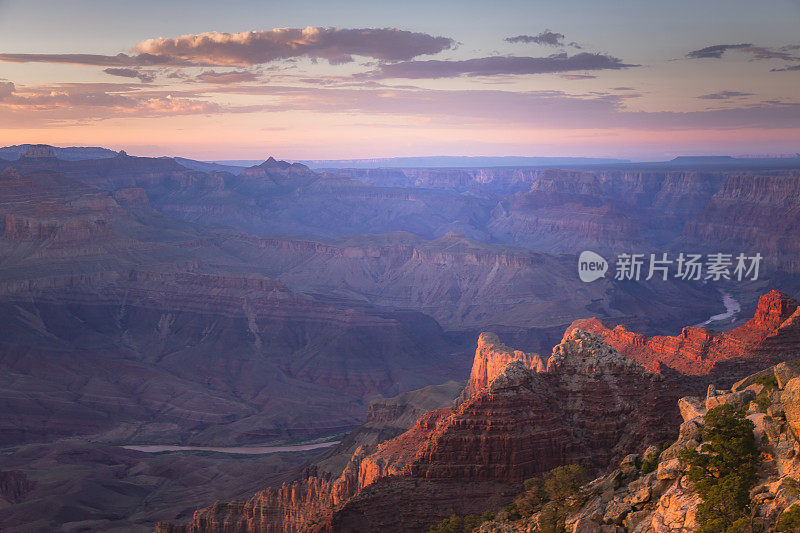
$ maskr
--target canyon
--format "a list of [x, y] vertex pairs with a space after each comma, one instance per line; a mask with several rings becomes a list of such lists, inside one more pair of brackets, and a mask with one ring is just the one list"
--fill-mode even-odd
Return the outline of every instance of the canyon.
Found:
[[[404, 434], [378, 444], [368, 443], [357, 448], [340, 474], [308, 467], [299, 480], [264, 490], [249, 499], [218, 503], [196, 513], [188, 525], [158, 524], [159, 533], [238, 531], [286, 532], [303, 531], [370, 531], [375, 530], [420, 531], [450, 515], [478, 514], [505, 506], [521, 488], [522, 481], [562, 465], [581, 464], [591, 473], [601, 473], [633, 452], [641, 454], [651, 447], [674, 439], [674, 429], [688, 410], [677, 405], [679, 397], [702, 390], [703, 386], [674, 373], [652, 372], [615, 348], [625, 349], [621, 340], [609, 345], [602, 336], [572, 326], [545, 361], [540, 355], [507, 348], [493, 333], [480, 335], [468, 384], [453, 406], [424, 413]], [[800, 323], [785, 318], [794, 316], [798, 302], [775, 291], [761, 297], [755, 317], [729, 335], [736, 339], [747, 335], [751, 343], [739, 356], [739, 368], [747, 374], [763, 369], [762, 351], [770, 351], [773, 361], [793, 360], [799, 354], [795, 344], [774, 341], [776, 337], [800, 335]], [[723, 385], [711, 367], [693, 372]], [[743, 389], [753, 378], [740, 382]]]
[[[711, 378], [722, 386], [800, 351], [796, 295], [800, 287], [796, 243], [798, 170], [791, 167], [660, 166], [628, 164], [559, 169], [542, 167], [345, 169], [310, 170], [306, 165], [273, 159], [245, 168], [174, 158], [144, 158], [104, 149], [22, 145], [0, 150], [0, 229], [0, 485], [0, 529], [49, 532], [62, 526], [146, 530], [161, 520], [163, 530], [227, 531], [228, 526], [267, 531], [360, 530], [400, 523], [415, 531], [447, 516], [503, 507], [526, 479], [564, 463], [579, 462], [597, 474], [632, 450], [671, 439], [678, 395], [694, 394]], [[611, 257], [619, 252], [761, 252], [766, 259], [758, 281], [698, 283], [677, 280], [580, 282], [576, 274], [577, 254], [585, 248]], [[148, 455], [116, 445], [213, 448], [292, 445], [312, 439], [342, 441], [331, 448], [243, 459], [197, 450]], [[690, 327], [724, 311], [720, 290], [741, 302], [741, 311], [719, 332]], [[122, 495], [117, 503], [103, 491]]]

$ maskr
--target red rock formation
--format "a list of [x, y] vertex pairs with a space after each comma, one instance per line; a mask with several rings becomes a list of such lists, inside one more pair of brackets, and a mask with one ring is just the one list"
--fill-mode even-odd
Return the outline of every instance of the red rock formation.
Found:
[[575, 321], [567, 331], [582, 329], [598, 335], [621, 353], [635, 360], [652, 371], [657, 372], [666, 367], [687, 375], [703, 375], [717, 373], [728, 379], [791, 358], [796, 358], [800, 352], [800, 312], [797, 301], [785, 294], [774, 290], [760, 297], [754, 317], [743, 325], [728, 332], [716, 332], [705, 328], [685, 327], [679, 336], [658, 336], [648, 337], [634, 333], [619, 325], [611, 329], [596, 318]]
[[[472, 513], [502, 505], [518, 490], [521, 481], [559, 465], [578, 462], [595, 471], [631, 452], [666, 437], [662, 402], [677, 400], [676, 393], [665, 382], [585, 332], [573, 331], [554, 351], [545, 370], [540, 360], [522, 352], [511, 352], [490, 335], [482, 335], [473, 370], [473, 393], [456, 407], [436, 410], [421, 417], [409, 431], [371, 450], [359, 449], [338, 479], [310, 474], [306, 479], [262, 492], [245, 502], [222, 503], [197, 512], [188, 526], [159, 525], [158, 532], [220, 532], [257, 531], [261, 532], [328, 531], [416, 531], [453, 513]], [[478, 383], [489, 375], [494, 378], [481, 388]], [[508, 362], [502, 372], [496, 370], [502, 361]], [[532, 370], [525, 365], [536, 365], [541, 371]]]
[[485, 387], [504, 371], [507, 365], [512, 361], [520, 361], [527, 368], [540, 372], [546, 368], [541, 356], [535, 353], [526, 353], [519, 350], [513, 350], [501, 343], [496, 334], [485, 332], [479, 336], [475, 357], [467, 387], [464, 392], [466, 398], [470, 397], [473, 393]]

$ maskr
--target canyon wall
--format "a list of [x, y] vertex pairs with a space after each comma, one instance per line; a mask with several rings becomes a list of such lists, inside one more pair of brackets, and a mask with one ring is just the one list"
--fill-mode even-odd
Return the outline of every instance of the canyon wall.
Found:
[[728, 332], [720, 332], [698, 327], [685, 327], [679, 336], [659, 336], [649, 337], [635, 333], [621, 326], [612, 328], [595, 319], [576, 320], [568, 330], [581, 329], [598, 335], [620, 352], [653, 371], [677, 371], [684, 375], [711, 375], [730, 384], [758, 366], [764, 367], [785, 359], [792, 354], [800, 354], [800, 311], [796, 300], [778, 291], [771, 291], [760, 298], [754, 316], [744, 324]]
[[[587, 333], [575, 331], [555, 347], [546, 368], [521, 352], [516, 360], [501, 350], [494, 350], [502, 360], [513, 359], [483, 388], [473, 383], [474, 392], [455, 407], [436, 410], [423, 415], [409, 431], [372, 449], [358, 449], [339, 478], [310, 471], [304, 479], [259, 493], [248, 501], [222, 502], [196, 513], [188, 527], [160, 523], [158, 532], [196, 531], [358, 531], [386, 529], [416, 531], [453, 513], [472, 513], [504, 504], [525, 479], [562, 464], [580, 462], [592, 470], [602, 469], [609, 461], [667, 436], [656, 421], [663, 421], [662, 402], [676, 393], [658, 374], [652, 374]], [[477, 350], [473, 374], [480, 377], [487, 366], [487, 336], [483, 336], [483, 346]]]

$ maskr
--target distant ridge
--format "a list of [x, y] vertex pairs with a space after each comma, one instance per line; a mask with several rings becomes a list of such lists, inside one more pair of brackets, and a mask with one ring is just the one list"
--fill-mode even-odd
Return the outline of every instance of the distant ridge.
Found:
[[52, 148], [55, 157], [62, 160], [73, 161], [93, 159], [98, 159], [111, 158], [116, 156], [117, 152], [113, 150], [101, 147], [57, 147], [48, 145], [26, 144], [21, 144], [12, 146], [0, 147], [0, 158], [7, 160], [15, 161], [26, 154], [32, 147], [47, 147]]
[[[564, 169], [577, 168], [589, 170], [601, 168], [632, 168], [653, 170], [684, 169], [692, 166], [718, 170], [768, 168], [775, 169], [800, 168], [800, 154], [785, 153], [767, 154], [725, 155], [682, 155], [666, 161], [635, 161], [613, 158], [568, 157], [476, 156], [438, 156], [361, 159], [299, 160], [286, 159], [290, 163], [301, 163], [315, 170], [358, 169], [382, 169], [443, 168], [455, 169], [505, 167], [560, 168]], [[74, 161], [115, 158], [119, 152], [103, 147], [60, 147], [44, 144], [21, 144], [0, 148], [0, 160], [15, 161], [24, 156], [33, 148], [35, 152], [44, 153], [46, 149], [51, 149], [57, 160]], [[203, 161], [175, 156], [172, 158], [185, 168], [205, 172], [222, 171], [237, 175], [244, 169], [262, 164], [264, 159], [242, 160], [225, 160]]]
[[235, 175], [239, 175], [244, 167], [240, 165], [229, 165], [212, 162], [199, 161], [176, 156], [176, 157], [171, 158], [183, 166], [190, 169], [208, 173], [218, 171], [230, 172]]
[[513, 156], [491, 157], [447, 156], [432, 156], [430, 157], [407, 157], [364, 159], [323, 160], [304, 160], [298, 161], [312, 168], [391, 168], [486, 167], [511, 166], [565, 166], [615, 164], [629, 163], [631, 161], [624, 159], [602, 158], [566, 157], [525, 157]]
[[670, 161], [676, 163], [728, 163], [736, 161], [736, 158], [729, 156], [677, 156]]

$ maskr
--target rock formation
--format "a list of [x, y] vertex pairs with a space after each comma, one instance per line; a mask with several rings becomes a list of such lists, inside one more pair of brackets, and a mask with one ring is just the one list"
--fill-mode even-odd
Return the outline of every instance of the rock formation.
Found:
[[[283, 532], [307, 530], [332, 531], [366, 531], [373, 530], [416, 531], [453, 513], [469, 513], [504, 504], [525, 479], [559, 465], [578, 462], [595, 471], [668, 435], [661, 431], [664, 414], [660, 408], [665, 398], [674, 398], [674, 393], [659, 375], [650, 373], [590, 334], [575, 329], [555, 348], [546, 369], [538, 358], [503, 348], [492, 334], [482, 334], [473, 369], [472, 393], [455, 407], [433, 411], [421, 417], [409, 431], [372, 449], [358, 449], [338, 478], [311, 472], [305, 479], [260, 493], [247, 501], [220, 503], [197, 512], [188, 526], [159, 524], [160, 532], [250, 531]], [[492, 354], [506, 363], [502, 371], [493, 371]], [[480, 388], [478, 381], [491, 375], [493, 379]]]
[[4, 333], [0, 340], [2, 377], [0, 411], [16, 415], [0, 417], [0, 444], [9, 445], [91, 433], [106, 441], [229, 444], [326, 435], [351, 429], [363, 420], [369, 400], [437, 383], [468, 369], [469, 359], [432, 319], [414, 311], [397, 312], [358, 301], [299, 294], [241, 259], [252, 245], [233, 234], [171, 219], [154, 210], [142, 188], [102, 191], [51, 172], [20, 173], [11, 167], [0, 173], [0, 314]]
[[520, 361], [525, 368], [540, 372], [545, 369], [545, 363], [537, 353], [526, 353], [519, 350], [513, 350], [501, 343], [499, 338], [493, 333], [486, 332], [479, 335], [476, 352], [468, 384], [464, 392], [465, 398], [469, 398], [472, 394], [485, 387], [502, 373], [511, 361]]
[[[706, 410], [727, 403], [735, 409], [747, 409], [747, 419], [753, 421], [755, 438], [761, 452], [761, 461], [755, 486], [750, 491], [753, 522], [757, 530], [773, 531], [782, 513], [800, 501], [797, 478], [800, 473], [800, 441], [797, 436], [800, 428], [800, 368], [793, 362], [777, 365], [742, 380], [729, 391], [709, 387], [708, 396], [681, 398], [683, 422], [680, 426], [678, 439], [663, 451], [655, 447], [649, 449], [641, 456], [629, 456], [613, 471], [592, 481], [578, 491], [572, 503], [575, 508], [566, 518], [567, 531], [575, 533], [601, 533], [607, 531], [626, 533], [693, 533], [698, 527], [696, 512], [701, 499], [686, 474], [686, 466], [679, 458], [680, 451], [687, 449], [700, 449]], [[534, 531], [542, 517], [536, 513], [518, 520], [495, 520], [482, 524], [478, 531], [482, 533], [519, 533]], [[643, 460], [649, 463], [648, 472], [643, 469]], [[752, 401], [757, 395], [760, 401]]]
[[730, 383], [758, 368], [797, 356], [800, 351], [800, 312], [797, 301], [783, 293], [774, 290], [760, 297], [754, 316], [743, 325], [727, 332], [720, 332], [698, 327], [684, 327], [680, 335], [672, 337], [660, 336], [649, 337], [632, 332], [622, 326], [611, 328], [596, 319], [577, 320], [569, 328], [589, 331], [599, 336], [620, 352], [655, 372], [671, 369], [686, 375], [712, 375]]

